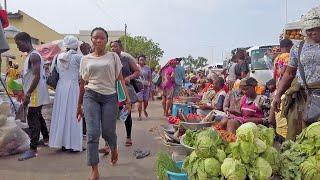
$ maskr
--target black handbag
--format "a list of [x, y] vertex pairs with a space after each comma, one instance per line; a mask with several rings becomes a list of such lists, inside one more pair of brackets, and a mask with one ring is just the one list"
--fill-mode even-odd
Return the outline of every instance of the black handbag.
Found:
[[303, 113], [303, 119], [305, 123], [310, 124], [319, 120], [320, 116], [320, 90], [318, 89], [310, 89], [307, 84], [306, 79], [305, 72], [302, 65], [300, 58], [302, 49], [304, 42], [305, 41], [302, 41], [299, 46], [298, 55], [298, 66], [301, 78], [303, 81], [304, 85], [306, 89], [306, 102], [305, 107]]
[[142, 82], [140, 81], [138, 80], [140, 79], [132, 79], [130, 82], [137, 94], [138, 93], [142, 91], [144, 87]]
[[53, 70], [52, 70], [47, 78], [46, 82], [47, 84], [48, 85], [55, 89], [56, 89], [57, 84], [59, 80], [59, 74], [57, 70], [57, 56], [56, 56], [54, 65]]

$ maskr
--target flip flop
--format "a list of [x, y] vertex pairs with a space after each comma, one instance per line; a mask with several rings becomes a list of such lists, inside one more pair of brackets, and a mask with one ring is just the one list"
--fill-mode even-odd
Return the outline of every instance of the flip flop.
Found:
[[132, 144], [132, 140], [127, 140], [125, 144], [126, 147], [128, 147], [132, 146], [133, 142]]
[[104, 148], [99, 149], [99, 153], [102, 154], [104, 154], [105, 157], [107, 155], [110, 154], [110, 150], [108, 147], [107, 150], [104, 146]]
[[33, 158], [37, 156], [37, 152], [31, 151], [30, 150], [25, 152], [21, 155], [22, 156], [18, 158], [18, 161], [23, 161]]
[[134, 151], [134, 155], [136, 158], [137, 159], [141, 159], [146, 157], [150, 155], [150, 150], [143, 150], [137, 149], [139, 150]]

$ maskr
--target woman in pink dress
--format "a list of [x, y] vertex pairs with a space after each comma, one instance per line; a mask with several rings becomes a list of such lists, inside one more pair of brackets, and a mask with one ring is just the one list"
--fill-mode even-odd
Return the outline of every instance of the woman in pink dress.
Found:
[[164, 114], [165, 116], [169, 116], [170, 114], [170, 110], [172, 106], [173, 97], [174, 85], [175, 81], [174, 77], [174, 73], [176, 64], [176, 60], [175, 59], [171, 59], [161, 70], [160, 72], [162, 79], [162, 83], [160, 87], [162, 90], [162, 102]]

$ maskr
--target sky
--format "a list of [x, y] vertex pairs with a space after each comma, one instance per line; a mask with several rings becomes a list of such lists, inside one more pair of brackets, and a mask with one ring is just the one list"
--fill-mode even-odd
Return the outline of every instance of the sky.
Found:
[[222, 59], [227, 57], [233, 48], [277, 43], [280, 35], [286, 22], [296, 21], [311, 8], [320, 5], [320, 0], [286, 0], [266, 0], [30, 0], [26, 1], [16, 0], [7, 0], [8, 11], [11, 12], [23, 11], [60, 33], [76, 33], [80, 30], [90, 30], [97, 26], [106, 28], [108, 30], [124, 30], [124, 23], [128, 26], [128, 33], [133, 36], [145, 36], [159, 43], [164, 52], [164, 56], [161, 60], [160, 64], [164, 64], [169, 58], [176, 57], [185, 57], [190, 54], [194, 57], [202, 56], [208, 59], [210, 64], [222, 62]]

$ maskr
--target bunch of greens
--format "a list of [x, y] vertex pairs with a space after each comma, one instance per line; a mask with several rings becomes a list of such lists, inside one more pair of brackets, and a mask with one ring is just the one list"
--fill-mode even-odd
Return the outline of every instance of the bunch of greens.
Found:
[[195, 131], [193, 131], [189, 129], [187, 130], [186, 131], [185, 136], [183, 140], [183, 143], [188, 146], [193, 147], [194, 147], [195, 142], [197, 134], [197, 132]]
[[245, 123], [238, 128], [236, 132], [237, 141], [233, 143], [230, 143], [228, 148], [231, 153], [231, 158], [226, 159], [223, 163], [221, 167], [222, 175], [227, 179], [235, 179], [236, 176], [238, 180], [249, 178], [249, 179], [262, 180], [270, 178], [273, 173], [277, 173], [279, 170], [279, 163], [277, 163], [279, 159], [279, 154], [276, 149], [272, 148], [274, 137], [274, 133], [273, 129], [260, 125], [258, 126], [253, 123]]
[[177, 167], [176, 163], [172, 160], [168, 154], [162, 151], [160, 151], [159, 153], [158, 151], [156, 162], [156, 169], [157, 179], [160, 180], [166, 180], [168, 179], [167, 172], [168, 171], [177, 173], [181, 173], [181, 169], [178, 167]]
[[288, 141], [284, 143], [282, 147], [281, 161], [281, 177], [284, 179], [292, 179], [296, 180], [305, 179], [311, 180], [315, 179], [319, 179], [320, 175], [320, 166], [319, 162], [320, 158], [320, 122], [317, 122], [310, 125], [310, 126], [303, 130], [301, 134], [297, 137], [296, 142]]
[[221, 165], [226, 157], [226, 152], [225, 154], [224, 149], [225, 145], [218, 134], [212, 127], [208, 129], [201, 132], [196, 135], [196, 139], [194, 145], [195, 149], [185, 160], [183, 165], [183, 169], [187, 172], [190, 180], [215, 179], [221, 179]]

